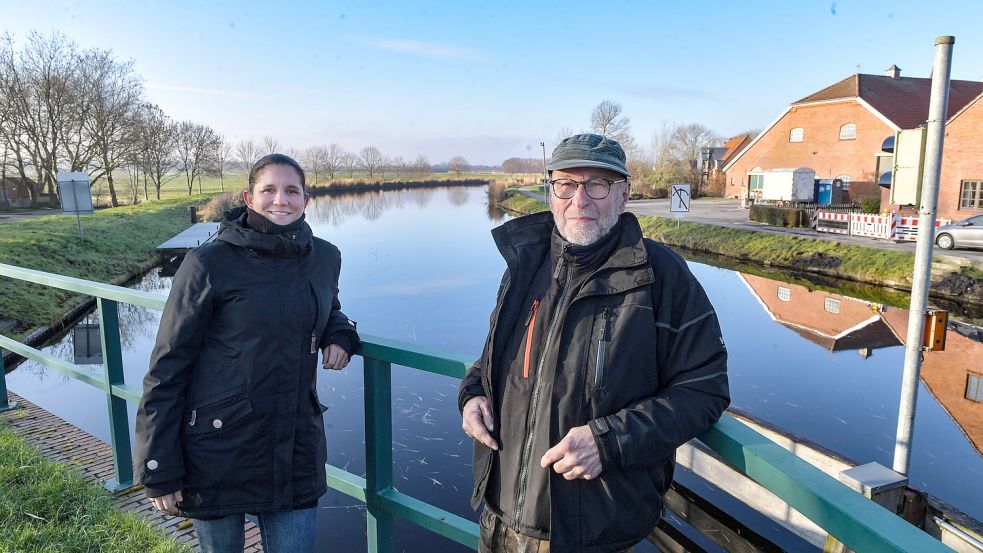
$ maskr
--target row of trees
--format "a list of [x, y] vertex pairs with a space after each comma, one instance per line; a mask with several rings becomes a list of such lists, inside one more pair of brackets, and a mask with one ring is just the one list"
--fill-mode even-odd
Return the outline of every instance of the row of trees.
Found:
[[[260, 155], [284, 151], [302, 163], [317, 183], [324, 176], [333, 179], [338, 174], [365, 172], [370, 179], [390, 173], [399, 178], [406, 174], [429, 175], [434, 169], [424, 155], [412, 160], [384, 156], [378, 148], [369, 145], [356, 152], [346, 151], [337, 144], [312, 146], [302, 151], [281, 148], [279, 141], [269, 135], [258, 142], [250, 139], [232, 143], [208, 125], [192, 121], [174, 121], [161, 108], [146, 101], [141, 77], [134, 71], [134, 61], [118, 59], [109, 49], [81, 49], [64, 35], [31, 33], [19, 49], [10, 35], [0, 36], [0, 177], [17, 176], [26, 187], [34, 204], [46, 195], [54, 205], [58, 203], [56, 177], [58, 171], [88, 172], [92, 185], [105, 180], [113, 207], [119, 205], [120, 181], [134, 203], [141, 193], [148, 200], [152, 192], [159, 200], [162, 186], [182, 175], [190, 195], [205, 175], [219, 177], [223, 189], [227, 168], [247, 170]], [[459, 174], [469, 169], [468, 161], [458, 155], [447, 162], [448, 169]]]

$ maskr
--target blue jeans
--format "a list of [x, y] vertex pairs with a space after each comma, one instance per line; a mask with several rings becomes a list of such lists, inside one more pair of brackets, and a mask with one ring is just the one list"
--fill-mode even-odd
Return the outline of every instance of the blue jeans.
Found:
[[[317, 508], [299, 510], [263, 513], [257, 515], [263, 548], [266, 553], [300, 553], [313, 551], [317, 522]], [[203, 553], [242, 553], [245, 539], [244, 526], [246, 517], [242, 514], [234, 514], [214, 520], [203, 520], [193, 519], [193, 524], [197, 534], [200, 548]]]

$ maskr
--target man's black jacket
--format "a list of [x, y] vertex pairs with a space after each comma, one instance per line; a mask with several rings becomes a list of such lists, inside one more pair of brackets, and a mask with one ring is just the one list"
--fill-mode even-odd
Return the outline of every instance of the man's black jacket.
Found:
[[[621, 237], [611, 256], [585, 281], [562, 317], [551, 403], [549, 444], [556, 444], [574, 427], [589, 424], [600, 452], [603, 471], [596, 479], [568, 481], [551, 470], [550, 483], [550, 547], [555, 553], [622, 551], [647, 536], [660, 519], [664, 495], [672, 479], [676, 448], [711, 427], [729, 403], [726, 351], [713, 306], [683, 260], [669, 249], [643, 237], [637, 221], [632, 214], [621, 215]], [[521, 320], [523, 292], [549, 250], [554, 226], [551, 212], [517, 218], [493, 230], [493, 235], [507, 265], [482, 356], [468, 371], [460, 387], [459, 407], [478, 394], [494, 398], [492, 371], [507, 370], [511, 360], [500, 359], [506, 341]], [[474, 446], [472, 507], [477, 508], [484, 496], [494, 452], [476, 441]], [[495, 414], [495, 436], [523, 434], [525, 422]]]

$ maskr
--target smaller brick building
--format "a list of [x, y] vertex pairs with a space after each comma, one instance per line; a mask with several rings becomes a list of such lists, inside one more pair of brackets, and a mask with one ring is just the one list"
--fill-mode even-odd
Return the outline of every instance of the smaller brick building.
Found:
[[[884, 140], [899, 130], [915, 128], [927, 121], [931, 79], [901, 77], [899, 68], [892, 66], [885, 75], [854, 74], [824, 89], [792, 103], [746, 147], [730, 158], [724, 167], [726, 175], [725, 196], [738, 198], [761, 186], [763, 172], [773, 169], [792, 167], [807, 167], [816, 171], [816, 178], [841, 178], [847, 185], [849, 198], [855, 201], [865, 196], [880, 196], [882, 209], [902, 210], [901, 206], [889, 206], [889, 190], [876, 185], [877, 160]], [[983, 212], [983, 94], [983, 82], [951, 80], [939, 200], [939, 216], [960, 219]]]

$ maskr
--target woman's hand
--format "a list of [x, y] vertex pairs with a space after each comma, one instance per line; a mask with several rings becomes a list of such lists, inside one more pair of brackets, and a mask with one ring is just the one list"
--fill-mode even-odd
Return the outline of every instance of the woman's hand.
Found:
[[326, 369], [340, 370], [344, 368], [348, 365], [350, 358], [348, 353], [342, 348], [335, 344], [331, 344], [323, 349], [323, 360], [322, 367]]
[[159, 497], [149, 499], [155, 508], [162, 512], [174, 515], [178, 514], [177, 503], [183, 501], [182, 491], [178, 491], [173, 493]]

